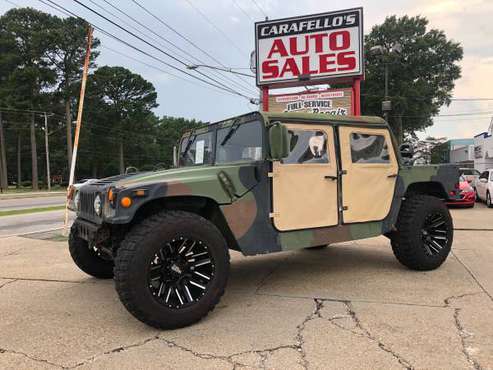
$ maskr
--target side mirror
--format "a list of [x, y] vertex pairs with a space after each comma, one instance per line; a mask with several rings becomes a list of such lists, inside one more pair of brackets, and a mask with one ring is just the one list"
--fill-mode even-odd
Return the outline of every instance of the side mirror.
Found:
[[173, 167], [176, 168], [178, 167], [178, 148], [177, 146], [173, 146]]
[[270, 156], [272, 160], [281, 160], [289, 155], [289, 135], [288, 130], [286, 126], [277, 121], [273, 123], [269, 130], [269, 138], [270, 152]]
[[400, 154], [402, 158], [413, 158], [414, 154], [414, 149], [412, 145], [408, 143], [403, 143], [405, 144], [401, 144], [399, 148]]

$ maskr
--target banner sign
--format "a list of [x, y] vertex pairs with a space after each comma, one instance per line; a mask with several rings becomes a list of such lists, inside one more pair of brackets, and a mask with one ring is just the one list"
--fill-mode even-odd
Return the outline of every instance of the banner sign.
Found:
[[352, 88], [334, 89], [316, 91], [277, 95], [269, 95], [269, 112], [294, 112], [317, 113], [322, 113], [336, 115], [352, 115]]
[[363, 75], [363, 8], [352, 9], [306, 16], [264, 21], [255, 23], [256, 59], [256, 67], [257, 86], [268, 85], [273, 87], [277, 84], [293, 86], [306, 84], [306, 80], [328, 80], [341, 77], [358, 76]]

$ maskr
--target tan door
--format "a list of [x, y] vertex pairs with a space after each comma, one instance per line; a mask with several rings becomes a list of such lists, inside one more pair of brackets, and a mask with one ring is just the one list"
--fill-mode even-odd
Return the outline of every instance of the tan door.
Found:
[[303, 229], [335, 225], [338, 223], [337, 166], [334, 145], [334, 135], [332, 126], [321, 126], [297, 124], [287, 124], [290, 135], [290, 155], [281, 161], [274, 161], [273, 166], [273, 219], [275, 227], [281, 231]]
[[390, 210], [398, 171], [398, 165], [397, 160], [389, 132], [385, 129], [377, 129], [350, 127], [339, 127], [340, 148], [341, 152], [342, 170], [346, 172], [342, 177], [343, 223], [350, 223], [380, 220], [386, 217]]

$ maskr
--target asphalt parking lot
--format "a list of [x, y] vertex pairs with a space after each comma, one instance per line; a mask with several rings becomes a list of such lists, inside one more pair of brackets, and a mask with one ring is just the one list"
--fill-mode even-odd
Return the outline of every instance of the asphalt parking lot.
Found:
[[338, 244], [317, 252], [306, 250], [246, 258], [233, 253], [230, 283], [226, 294], [211, 315], [196, 325], [175, 331], [158, 331], [136, 321], [120, 304], [111, 281], [96, 280], [81, 273], [71, 261], [65, 242], [16, 237], [0, 238], [0, 369], [44, 369], [67, 368], [95, 369], [210, 368], [220, 369], [243, 368], [290, 369], [303, 368], [340, 368], [493, 369], [493, 210], [478, 204], [473, 210], [454, 209], [455, 239], [452, 254], [439, 270], [428, 272], [409, 271], [397, 263], [386, 239], [382, 237]]

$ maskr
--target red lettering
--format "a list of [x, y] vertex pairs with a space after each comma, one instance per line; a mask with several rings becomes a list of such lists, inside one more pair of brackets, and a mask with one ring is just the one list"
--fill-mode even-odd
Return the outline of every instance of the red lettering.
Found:
[[323, 41], [326, 36], [327, 38], [327, 34], [325, 33], [321, 34], [316, 34], [309, 37], [315, 40], [315, 52], [318, 53], [322, 53], [323, 51]]
[[266, 79], [273, 78], [277, 78], [279, 75], [279, 69], [277, 65], [277, 61], [275, 60], [267, 60], [262, 63], [262, 77]]
[[348, 49], [350, 45], [350, 35], [348, 31], [337, 31], [339, 32], [334, 32], [330, 34], [329, 39], [329, 47], [331, 51]]
[[290, 50], [290, 54], [293, 55], [299, 55], [308, 53], [309, 45], [309, 37], [305, 35], [305, 46], [304, 50], [298, 50], [298, 39], [297, 37], [293, 37], [289, 38]]
[[301, 58], [302, 62], [302, 74], [316, 74], [319, 72], [316, 70], [310, 70], [310, 57], [308, 56], [304, 56]]
[[337, 57], [338, 71], [342, 71], [353, 70], [356, 68], [356, 61], [355, 54], [354, 50], [349, 52], [342, 52], [337, 55]]
[[282, 40], [283, 39], [277, 39], [275, 40], [274, 41], [272, 47], [269, 53], [267, 58], [270, 59], [274, 53], [278, 53], [280, 55], [278, 56], [284, 57], [288, 56], [288, 53]]
[[280, 77], [284, 77], [284, 75], [288, 72], [290, 72], [293, 76], [294, 77], [300, 76], [300, 72], [298, 67], [294, 58], [287, 58], [280, 74]]
[[323, 55], [319, 55], [319, 72], [322, 73], [326, 73], [335, 72], [337, 68], [329, 68], [330, 65], [334, 65], [335, 63], [335, 54], [321, 54]]

